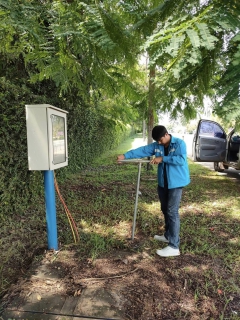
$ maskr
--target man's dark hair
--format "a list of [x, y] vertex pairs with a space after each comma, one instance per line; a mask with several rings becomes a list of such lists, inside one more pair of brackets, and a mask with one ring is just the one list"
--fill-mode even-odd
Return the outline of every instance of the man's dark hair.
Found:
[[158, 125], [154, 127], [152, 131], [152, 136], [153, 140], [158, 141], [159, 141], [159, 139], [163, 137], [168, 131], [167, 130], [164, 126], [160, 125]]

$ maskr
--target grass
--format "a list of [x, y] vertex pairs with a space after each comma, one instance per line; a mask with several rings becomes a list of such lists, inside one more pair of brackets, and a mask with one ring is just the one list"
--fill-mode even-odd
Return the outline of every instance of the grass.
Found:
[[[240, 231], [240, 185], [238, 181], [219, 174], [189, 160], [191, 183], [184, 190], [180, 209], [181, 221], [181, 254], [196, 257], [201, 263], [195, 267], [189, 264], [181, 270], [167, 270], [172, 276], [177, 277], [176, 273], [181, 271], [181, 275], [194, 290], [194, 299], [197, 304], [200, 298], [209, 296], [211, 292], [218, 290], [220, 298], [225, 301], [226, 309], [232, 297], [239, 295], [240, 289], [239, 271], [240, 263], [239, 253], [240, 249], [239, 235]], [[74, 246], [80, 259], [95, 259], [114, 250], [122, 249], [128, 247], [128, 240], [131, 236], [138, 168], [136, 164], [118, 164], [116, 160], [117, 156], [136, 146], [136, 142], [140, 142], [139, 136], [127, 140], [116, 150], [112, 150], [97, 159], [83, 171], [68, 176], [67, 180], [63, 182], [58, 182], [61, 193], [78, 227], [80, 238], [80, 242]], [[36, 213], [27, 212], [25, 217], [10, 216], [2, 228], [1, 247], [0, 258], [2, 262], [0, 270], [0, 296], [4, 293], [15, 279], [13, 275], [18, 265], [23, 271], [27, 264], [46, 243], [44, 203], [41, 202]], [[157, 193], [156, 166], [147, 172], [145, 163], [142, 167], [140, 188], [141, 194], [138, 201], [138, 211], [135, 235], [143, 240], [136, 250], [141, 251], [145, 248], [150, 248], [149, 254], [154, 259], [156, 249], [159, 245], [152, 241], [152, 236], [163, 231], [163, 219], [161, 214]], [[73, 243], [73, 237], [61, 202], [57, 198], [58, 234], [60, 246], [68, 245]], [[217, 267], [228, 271], [229, 277], [222, 277], [221, 272], [217, 273]], [[212, 261], [214, 266], [213, 270], [209, 269], [209, 265], [205, 264], [205, 260]], [[198, 275], [201, 271], [201, 282], [198, 282]], [[225, 319], [223, 309], [221, 319]], [[12, 264], [11, 259], [17, 263]]]
[[[67, 202], [68, 207], [80, 228], [81, 237], [90, 242], [97, 237], [101, 243], [103, 237], [106, 245], [94, 246], [94, 256], [103, 252], [125, 241], [129, 236], [134, 207], [137, 173], [137, 164], [117, 164], [116, 159], [117, 155], [131, 148], [133, 140], [129, 139], [117, 150], [111, 151], [96, 160], [84, 171], [69, 177], [67, 183], [61, 186], [62, 193]], [[233, 262], [237, 257], [239, 246], [239, 241], [238, 237], [240, 229], [239, 221], [240, 217], [239, 213], [240, 201], [239, 193], [240, 189], [238, 182], [219, 175], [215, 172], [189, 161], [191, 184], [184, 189], [180, 211], [181, 217], [181, 236], [182, 240], [181, 249], [182, 253], [205, 254], [213, 256], [218, 255], [227, 262]], [[147, 237], [159, 232], [159, 222], [162, 222], [156, 188], [157, 184], [156, 177], [156, 166], [150, 172], [146, 170], [146, 165], [142, 166], [140, 190], [142, 194], [139, 198], [136, 234], [139, 232]], [[61, 213], [61, 207], [57, 210]]]

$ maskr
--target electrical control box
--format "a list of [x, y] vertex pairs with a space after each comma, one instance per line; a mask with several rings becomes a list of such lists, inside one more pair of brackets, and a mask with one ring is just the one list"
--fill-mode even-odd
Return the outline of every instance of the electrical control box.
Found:
[[25, 105], [26, 111], [27, 138], [28, 154], [28, 164], [29, 170], [54, 170], [68, 165], [68, 156], [67, 133], [67, 114], [68, 112], [48, 104], [39, 104], [35, 105]]

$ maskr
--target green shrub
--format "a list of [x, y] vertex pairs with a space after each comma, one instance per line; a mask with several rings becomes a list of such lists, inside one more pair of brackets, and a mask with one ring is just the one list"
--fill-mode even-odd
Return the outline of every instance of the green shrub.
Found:
[[[0, 133], [2, 144], [1, 148], [0, 161], [1, 174], [0, 177], [0, 199], [1, 203], [0, 216], [2, 218], [9, 214], [23, 214], [32, 206], [39, 206], [39, 201], [44, 204], [43, 185], [43, 177], [41, 172], [28, 170], [27, 153], [27, 142], [26, 127], [25, 104], [48, 103], [68, 111], [68, 140], [69, 166], [61, 169], [57, 170], [57, 175], [63, 180], [67, 172], [75, 172], [83, 168], [104, 152], [115, 147], [127, 136], [131, 135], [131, 130], [100, 115], [94, 106], [85, 104], [80, 100], [75, 99], [75, 95], [63, 98], [59, 98], [59, 93], [57, 88], [51, 83], [46, 83], [36, 86], [29, 86], [11, 83], [4, 78], [0, 78], [1, 105], [0, 106], [0, 123], [1, 121]], [[46, 95], [46, 87], [50, 87], [49, 94], [49, 99]]]

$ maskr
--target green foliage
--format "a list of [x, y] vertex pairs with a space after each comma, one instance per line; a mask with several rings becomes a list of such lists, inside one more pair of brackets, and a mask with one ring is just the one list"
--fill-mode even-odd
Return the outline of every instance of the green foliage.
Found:
[[215, 107], [215, 112], [222, 118], [227, 122], [234, 121], [239, 128], [240, 118], [239, 98], [240, 68], [240, 35], [239, 33], [233, 36], [229, 42], [229, 49], [231, 56], [231, 62], [226, 68], [221, 79], [216, 83], [216, 89], [219, 95], [219, 99]]
[[31, 207], [42, 194], [42, 177], [40, 172], [28, 172], [27, 148], [25, 109], [23, 103], [27, 95], [31, 96], [31, 92], [25, 87], [19, 87], [11, 83], [4, 78], [0, 78], [0, 90], [4, 95], [2, 94], [0, 109], [0, 119], [1, 125], [0, 130], [1, 144], [0, 167], [1, 171], [0, 180], [0, 198], [1, 206], [0, 217], [4, 219], [4, 215], [15, 214], [23, 215], [27, 208]]
[[[151, 64], [155, 66], [161, 80], [155, 82], [156, 101], [162, 101], [155, 107], [160, 110], [173, 109], [175, 115], [181, 113], [190, 98], [194, 102], [190, 105], [197, 111], [186, 114], [196, 114], [201, 108], [204, 95], [219, 95], [222, 101], [216, 108], [216, 112], [222, 115], [224, 106], [231, 105], [232, 101], [239, 98], [239, 77], [235, 67], [239, 66], [239, 50], [237, 37], [239, 36], [239, 3], [235, 0], [224, 3], [220, 0], [201, 2], [195, 0], [187, 1], [128, 1], [120, 2], [115, 0], [102, 2], [88, 1], [43, 1], [23, 0], [19, 2], [10, 0], [0, 2], [1, 17], [0, 28], [3, 35], [0, 52], [9, 55], [10, 59], [17, 59], [21, 53], [25, 64], [29, 70], [30, 81], [35, 82], [52, 79], [64, 94], [78, 88], [84, 101], [89, 103], [91, 90], [99, 93], [103, 96], [118, 98], [124, 94], [130, 103], [138, 106], [141, 99], [136, 98], [139, 92], [134, 84], [135, 79], [132, 72], [138, 55], [145, 49], [149, 55]], [[158, 95], [159, 90], [163, 93], [162, 87], [168, 88], [166, 95]], [[174, 110], [174, 106], [179, 106], [179, 100], [183, 108]], [[130, 98], [135, 92], [135, 99]], [[128, 72], [131, 77], [125, 77]], [[171, 103], [171, 108], [166, 106]]]
[[[0, 133], [2, 144], [0, 160], [1, 175], [0, 176], [0, 197], [2, 205], [0, 213], [1, 219], [7, 214], [17, 214], [22, 215], [31, 207], [38, 206], [39, 201], [44, 203], [43, 186], [43, 178], [41, 172], [34, 172], [28, 171], [27, 150], [26, 121], [24, 103], [32, 103], [37, 100], [40, 104], [41, 96], [33, 95], [28, 87], [20, 88], [1, 78], [0, 86], [1, 92], [5, 92], [4, 99], [1, 104], [1, 124]], [[69, 166], [56, 172], [58, 176], [65, 176], [66, 172], [75, 172], [93, 161], [93, 159], [102, 153], [118, 145], [123, 138], [131, 133], [130, 127], [128, 130], [119, 124], [105, 118], [98, 114], [96, 109], [92, 107], [82, 106], [76, 106], [70, 110], [65, 102], [56, 106], [67, 109], [69, 112], [68, 122], [69, 156]], [[51, 98], [46, 103], [56, 104], [58, 99]]]
[[[110, 25], [111, 17], [104, 10], [94, 4], [74, 1], [70, 3], [55, 1], [28, 1], [24, 0], [19, 2], [9, 0], [5, 2], [0, 1], [0, 29], [3, 35], [0, 51], [0, 77], [1, 118], [2, 126], [0, 131], [4, 141], [0, 164], [2, 174], [0, 180], [0, 194], [2, 206], [0, 216], [9, 213], [23, 213], [31, 203], [37, 203], [43, 196], [42, 173], [28, 171], [25, 111], [24, 104], [48, 103], [68, 111], [69, 166], [57, 171], [57, 175], [62, 177], [68, 172], [74, 172], [91, 163], [93, 159], [110, 148], [117, 145], [125, 136], [131, 134], [131, 128], [122, 123], [121, 118], [129, 121], [137, 118], [137, 113], [132, 108], [127, 96], [132, 99], [136, 99], [136, 91], [126, 69], [122, 64], [124, 54], [122, 49], [112, 35], [114, 19]], [[119, 24], [115, 23], [118, 31], [123, 36], [128, 37], [126, 32], [122, 32]], [[129, 112], [125, 112], [123, 100], [129, 107]], [[115, 95], [115, 102], [111, 99]], [[121, 64], [116, 64], [117, 59]]]
[[[199, 4], [197, 1], [184, 2], [178, 1], [165, 4], [161, 8], [159, 12], [161, 19], [143, 45], [142, 48], [150, 53], [151, 63], [157, 65], [156, 88], [162, 89], [161, 87], [167, 88], [161, 95], [157, 96], [157, 100], [160, 100], [159, 109], [164, 111], [171, 109], [166, 105], [171, 103], [173, 112], [172, 117], [182, 114], [186, 105], [189, 110], [189, 100], [191, 100], [191, 106], [196, 112], [186, 112], [187, 116], [193, 117], [202, 108], [204, 95], [218, 95], [222, 101], [215, 110], [218, 115], [223, 116], [224, 112], [223, 107], [227, 110], [234, 100], [239, 101], [239, 71], [237, 67], [239, 58], [238, 38], [239, 32], [239, 18], [240, 8], [238, 3], [234, 0], [223, 4], [221, 1], [210, 1]], [[151, 19], [152, 9], [146, 13], [145, 21]], [[167, 6], [173, 7], [171, 13], [168, 11]], [[233, 42], [235, 42], [235, 47], [233, 50]], [[166, 9], [168, 14], [164, 15]], [[181, 108], [178, 108], [181, 103]]]
[[122, 139], [131, 134], [131, 127], [127, 128], [121, 125], [121, 123], [117, 123], [110, 119], [105, 118], [99, 113], [97, 108], [92, 106], [76, 106], [69, 111], [68, 120], [69, 157], [69, 166], [65, 168], [65, 171], [75, 172], [89, 164], [97, 157], [106, 151], [118, 145], [122, 140]]

